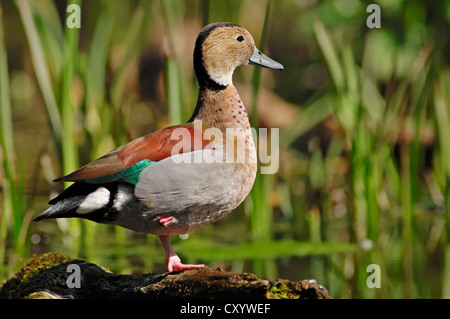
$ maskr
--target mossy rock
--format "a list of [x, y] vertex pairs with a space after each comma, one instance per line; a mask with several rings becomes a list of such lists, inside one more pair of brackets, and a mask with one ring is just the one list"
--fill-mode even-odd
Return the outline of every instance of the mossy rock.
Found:
[[4, 299], [9, 297], [10, 293], [16, 289], [24, 282], [25, 282], [41, 271], [41, 270], [50, 268], [63, 263], [69, 262], [73, 260], [72, 258], [62, 253], [53, 252], [51, 253], [47, 253], [36, 255], [27, 263], [11, 278], [3, 284], [0, 288], [0, 298]]
[[[262, 279], [250, 273], [238, 273], [226, 272], [219, 269], [201, 268], [169, 273], [155, 274], [143, 274], [123, 275], [111, 273], [108, 269], [79, 259], [74, 259], [66, 255], [58, 253], [49, 253], [34, 257], [14, 276], [0, 287], [0, 298], [55, 299], [117, 298], [148, 298], [155, 299], [166, 298], [221, 299], [225, 298], [242, 299], [297, 299], [312, 298], [317, 299], [330, 298], [327, 289], [313, 280], [307, 280], [296, 282], [280, 279]], [[69, 284], [71, 272], [69, 266], [79, 270], [78, 287], [74, 287]]]

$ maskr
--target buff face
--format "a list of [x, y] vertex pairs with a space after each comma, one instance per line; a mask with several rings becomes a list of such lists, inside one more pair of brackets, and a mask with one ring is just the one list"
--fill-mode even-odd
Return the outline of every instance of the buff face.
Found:
[[203, 63], [206, 70], [211, 79], [217, 83], [224, 86], [232, 84], [232, 75], [235, 68], [239, 66], [248, 64], [255, 50], [255, 44], [252, 36], [248, 31], [241, 27], [222, 27], [212, 31], [208, 37], [203, 43], [202, 47]]

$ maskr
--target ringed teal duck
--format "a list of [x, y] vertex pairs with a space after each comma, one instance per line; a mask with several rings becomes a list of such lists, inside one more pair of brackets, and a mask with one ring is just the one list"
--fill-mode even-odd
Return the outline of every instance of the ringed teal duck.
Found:
[[247, 112], [236, 89], [232, 83], [232, 74], [237, 66], [252, 64], [274, 69], [283, 69], [282, 65], [264, 55], [257, 49], [250, 32], [235, 23], [212, 23], [203, 28], [196, 41], [193, 58], [195, 72], [199, 87], [198, 99], [193, 115], [187, 123], [168, 127], [139, 138], [114, 150], [70, 174], [55, 180], [55, 182], [69, 181], [74, 183], [48, 203], [53, 205], [33, 220], [78, 217], [101, 223], [118, 225], [139, 232], [158, 235], [168, 259], [168, 272], [205, 266], [183, 264], [172, 248], [169, 236], [186, 234], [216, 221], [232, 211], [246, 198], [254, 183], [257, 168], [256, 153]]

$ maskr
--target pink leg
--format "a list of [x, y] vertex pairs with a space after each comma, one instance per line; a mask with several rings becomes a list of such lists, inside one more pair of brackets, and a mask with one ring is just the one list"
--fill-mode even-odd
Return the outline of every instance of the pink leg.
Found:
[[165, 251], [168, 259], [168, 272], [177, 271], [188, 269], [198, 268], [205, 267], [205, 265], [201, 264], [196, 265], [188, 264], [182, 264], [180, 259], [176, 254], [174, 251], [170, 242], [170, 236], [166, 235], [160, 235], [159, 237], [162, 245], [163, 245]]

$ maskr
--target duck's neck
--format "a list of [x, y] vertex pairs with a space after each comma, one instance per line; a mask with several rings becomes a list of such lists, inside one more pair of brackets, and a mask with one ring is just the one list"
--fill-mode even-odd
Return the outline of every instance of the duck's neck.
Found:
[[[236, 143], [243, 142], [245, 147], [246, 158], [256, 163], [256, 152], [253, 140], [252, 132], [247, 111], [236, 89], [233, 85], [229, 85], [224, 89], [216, 91], [204, 88], [200, 88], [198, 98], [197, 105], [193, 115], [189, 122], [200, 121], [204, 130], [208, 128], [217, 128], [223, 133], [223, 145], [227, 144], [226, 139], [231, 137], [227, 135], [233, 134], [240, 141]], [[232, 135], [233, 141], [235, 138]]]
[[196, 107], [194, 113], [189, 121], [200, 120], [208, 127], [216, 127], [222, 130], [229, 128], [242, 128], [250, 130], [250, 124], [246, 109], [236, 89], [233, 85], [229, 85], [222, 89], [217, 91], [203, 88], [200, 88]]

